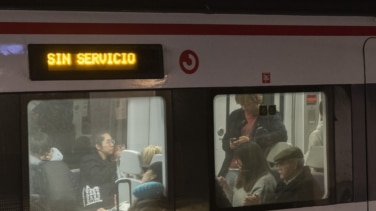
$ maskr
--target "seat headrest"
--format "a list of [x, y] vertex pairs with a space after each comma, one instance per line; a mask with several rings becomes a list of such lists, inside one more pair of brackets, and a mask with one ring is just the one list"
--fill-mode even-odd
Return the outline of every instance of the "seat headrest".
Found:
[[119, 167], [122, 172], [129, 174], [137, 175], [143, 173], [143, 171], [141, 163], [141, 157], [139, 152], [132, 150], [123, 150], [123, 151], [120, 156], [120, 165]]
[[323, 146], [313, 146], [309, 149], [305, 165], [309, 166], [313, 168], [323, 169], [324, 167], [324, 157]]

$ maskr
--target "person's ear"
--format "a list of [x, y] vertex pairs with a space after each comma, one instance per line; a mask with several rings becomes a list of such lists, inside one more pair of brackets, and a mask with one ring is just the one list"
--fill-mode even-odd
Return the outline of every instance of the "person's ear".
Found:
[[293, 167], [295, 170], [298, 169], [298, 160], [294, 159], [293, 161], [292, 159], [292, 163]]
[[97, 144], [95, 144], [96, 149], [98, 150], [102, 148], [101, 145]]

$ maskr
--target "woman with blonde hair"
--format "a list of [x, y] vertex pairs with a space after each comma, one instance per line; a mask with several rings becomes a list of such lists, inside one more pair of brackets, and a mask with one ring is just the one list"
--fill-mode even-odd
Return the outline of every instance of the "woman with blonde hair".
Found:
[[150, 165], [151, 162], [154, 155], [158, 154], [162, 154], [162, 147], [159, 146], [149, 145], [143, 149], [140, 154], [141, 154], [141, 157], [142, 165], [146, 167]]

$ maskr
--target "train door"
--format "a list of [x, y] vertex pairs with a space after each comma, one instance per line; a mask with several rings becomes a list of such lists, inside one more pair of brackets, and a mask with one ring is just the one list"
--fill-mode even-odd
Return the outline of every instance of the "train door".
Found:
[[364, 46], [365, 78], [366, 88], [365, 92], [366, 96], [366, 121], [367, 129], [366, 127], [367, 135], [367, 160], [368, 182], [368, 199], [369, 211], [373, 211], [376, 210], [376, 167], [376, 157], [374, 151], [376, 147], [375, 139], [376, 135], [375, 127], [376, 123], [375, 116], [376, 118], [376, 97], [375, 93], [376, 89], [376, 63], [374, 58], [376, 57], [376, 38], [370, 38], [365, 42]]

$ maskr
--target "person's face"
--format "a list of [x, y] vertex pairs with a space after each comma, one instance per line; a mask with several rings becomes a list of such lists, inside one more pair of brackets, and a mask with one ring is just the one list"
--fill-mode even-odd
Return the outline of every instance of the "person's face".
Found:
[[259, 104], [256, 103], [248, 100], [246, 100], [241, 104], [242, 108], [246, 113], [251, 115], [256, 116], [259, 114]]
[[113, 154], [114, 152], [114, 143], [115, 143], [111, 136], [107, 133], [106, 133], [102, 135], [103, 139], [102, 141], [102, 145], [101, 146], [97, 144], [96, 146], [97, 150], [104, 154], [104, 155], [109, 156]]
[[283, 180], [289, 180], [295, 176], [297, 166], [296, 162], [295, 162], [291, 160], [286, 160], [284, 161], [278, 162], [276, 165], [276, 167], [280, 176], [280, 179]]
[[156, 174], [150, 169], [149, 169], [143, 174], [142, 179], [142, 183], [146, 182], [151, 181], [156, 178]]
[[50, 149], [50, 150], [46, 152], [39, 155], [39, 159], [43, 161], [48, 161], [52, 159], [52, 149]]

